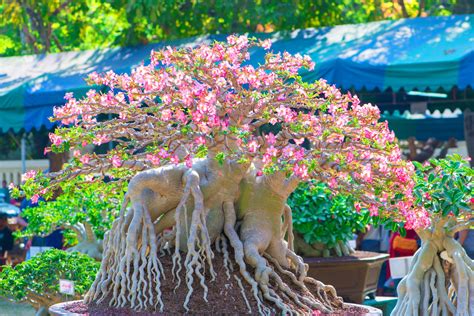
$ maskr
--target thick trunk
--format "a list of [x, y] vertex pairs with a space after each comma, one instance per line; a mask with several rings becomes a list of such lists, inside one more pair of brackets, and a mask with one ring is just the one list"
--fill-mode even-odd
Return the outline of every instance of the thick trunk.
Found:
[[453, 238], [452, 233], [447, 233], [443, 225], [437, 225], [433, 232], [419, 232], [422, 239], [422, 245], [413, 258], [409, 274], [403, 278], [397, 289], [399, 298], [396, 306], [391, 316], [430, 315], [450, 315], [463, 316], [474, 315], [474, 262], [468, 256], [460, 244]]

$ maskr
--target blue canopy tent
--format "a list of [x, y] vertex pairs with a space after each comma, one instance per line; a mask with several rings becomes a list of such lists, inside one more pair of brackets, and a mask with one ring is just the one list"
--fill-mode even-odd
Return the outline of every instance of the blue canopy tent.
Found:
[[[272, 50], [310, 55], [316, 62], [316, 68], [312, 71], [306, 71], [301, 74], [305, 80], [315, 80], [323, 77], [329, 82], [343, 88], [392, 90], [405, 89], [429, 90], [474, 87], [474, 34], [473, 23], [474, 15], [459, 15], [444, 17], [433, 17], [374, 22], [370, 23], [300, 30], [288, 33], [257, 34], [258, 37], [272, 38], [273, 42]], [[84, 94], [89, 88], [83, 80], [92, 71], [103, 72], [112, 70], [118, 73], [130, 72], [134, 67], [146, 61], [151, 50], [168, 45], [181, 46], [226, 39], [224, 35], [213, 35], [129, 48], [118, 48], [88, 51], [0, 58], [0, 131], [13, 131], [37, 129], [44, 125], [48, 128], [52, 126], [48, 119], [52, 114], [53, 107], [64, 103], [63, 95], [67, 92], [73, 92], [77, 95]], [[263, 50], [254, 50], [252, 61], [256, 63], [263, 61]]]

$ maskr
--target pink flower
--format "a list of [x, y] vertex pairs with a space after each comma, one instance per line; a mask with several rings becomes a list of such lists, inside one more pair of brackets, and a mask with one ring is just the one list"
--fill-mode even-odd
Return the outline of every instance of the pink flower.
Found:
[[262, 176], [263, 174], [264, 173], [260, 170], [258, 170], [256, 174], [256, 176]]
[[270, 49], [272, 44], [271, 39], [267, 39], [265, 40], [260, 42], [260, 43], [263, 49], [264, 48], [265, 50], [269, 50]]
[[8, 188], [11, 190], [13, 190], [15, 188], [15, 184], [13, 182], [9, 184]]
[[179, 163], [179, 159], [177, 155], [173, 155], [170, 159], [170, 160], [172, 163], [177, 164]]
[[73, 156], [77, 158], [78, 157], [80, 156], [81, 152], [78, 150], [74, 150], [73, 152]]
[[38, 194], [34, 194], [31, 198], [31, 202], [34, 204], [38, 203], [38, 201], [40, 197]]
[[355, 204], [354, 202], [354, 206], [357, 212], [360, 213], [361, 209], [362, 208], [360, 203], [356, 202]]
[[26, 181], [27, 180], [32, 179], [37, 175], [37, 171], [35, 170], [29, 170], [29, 171], [22, 175], [22, 181]]
[[191, 156], [187, 156], [185, 160], [185, 164], [188, 168], [192, 168], [192, 164], [193, 165]]
[[49, 138], [53, 145], [58, 146], [63, 142], [63, 139], [59, 136], [53, 133], [49, 133]]
[[304, 180], [305, 179], [309, 178], [307, 166], [303, 164], [301, 165], [295, 165], [293, 168], [293, 172], [294, 170], [295, 175]]
[[304, 138], [299, 138], [297, 139], [293, 139], [295, 143], [295, 144], [300, 145], [304, 142]]
[[372, 204], [372, 205], [369, 206], [369, 211], [371, 216], [378, 216], [378, 208], [377, 206]]
[[248, 148], [250, 153], [255, 153], [258, 149], [258, 143], [254, 140], [253, 140], [248, 143]]
[[272, 133], [268, 133], [270, 134], [265, 135], [266, 140], [270, 145], [274, 145], [276, 141], [276, 138], [274, 134]]
[[90, 156], [87, 154], [86, 154], [81, 157], [79, 159], [82, 164], [88, 164], [90, 160]]
[[271, 146], [272, 147], [267, 148], [266, 153], [270, 156], [272, 157], [276, 157], [278, 153], [278, 151], [275, 147]]
[[201, 136], [200, 136], [195, 139], [195, 143], [198, 145], [204, 145], [206, 144], [206, 140], [205, 137]]
[[93, 142], [95, 145], [99, 146], [104, 143], [106, 143], [110, 141], [107, 135], [103, 134], [100, 134], [96, 136]]
[[153, 165], [159, 165], [160, 163], [160, 157], [156, 156], [158, 155], [147, 154], [146, 157], [146, 159], [150, 161]]
[[167, 109], [166, 109], [162, 111], [161, 112], [161, 119], [166, 122], [167, 121], [168, 121], [172, 118], [172, 114], [171, 110]]
[[333, 189], [337, 187], [337, 180], [335, 178], [331, 178], [329, 182], [328, 183], [329, 187]]
[[113, 155], [113, 157], [111, 159], [112, 165], [117, 168], [121, 166], [122, 164], [122, 159], [117, 155]]

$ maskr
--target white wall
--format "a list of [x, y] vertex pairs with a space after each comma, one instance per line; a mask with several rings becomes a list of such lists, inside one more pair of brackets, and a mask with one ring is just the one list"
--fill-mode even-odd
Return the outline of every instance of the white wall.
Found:
[[[12, 182], [17, 185], [21, 183], [21, 177], [22, 173], [21, 160], [4, 160], [0, 162], [0, 182], [6, 180], [9, 185]], [[49, 168], [49, 160], [45, 159], [41, 160], [26, 160], [26, 171], [33, 169], [38, 170], [44, 170]]]

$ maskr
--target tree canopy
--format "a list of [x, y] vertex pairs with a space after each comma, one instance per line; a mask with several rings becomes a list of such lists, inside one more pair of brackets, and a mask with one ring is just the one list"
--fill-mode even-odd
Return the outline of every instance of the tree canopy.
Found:
[[361, 23], [380, 20], [433, 15], [448, 15], [454, 13], [468, 13], [474, 9], [467, 0], [452, 0], [440, 2], [431, 0], [348, 0], [326, 1], [299, 0], [271, 1], [267, 0], [251, 1], [241, 1], [229, 0], [215, 1], [183, 0], [179, 1], [149, 0], [134, 1], [126, 0], [11, 0], [0, 3], [0, 56], [8, 56], [38, 53], [49, 53], [74, 50], [81, 50], [117, 46], [125, 46], [181, 38], [210, 33], [227, 33], [266, 32], [351, 23]]

